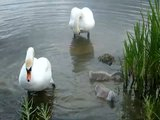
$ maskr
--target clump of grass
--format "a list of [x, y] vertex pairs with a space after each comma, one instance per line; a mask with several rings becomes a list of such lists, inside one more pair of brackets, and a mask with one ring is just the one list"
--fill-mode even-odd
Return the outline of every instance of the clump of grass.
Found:
[[145, 115], [146, 120], [160, 120], [160, 117], [156, 114], [159, 112], [156, 112], [156, 109], [159, 109], [159, 107], [157, 107], [157, 102], [159, 105], [159, 100], [158, 102], [153, 99], [154, 98], [151, 99], [150, 97], [146, 97], [144, 101], [145, 114], [146, 116]]
[[39, 106], [33, 107], [33, 99], [24, 98], [21, 109], [20, 114], [21, 112], [21, 120], [49, 120], [51, 119], [51, 115], [50, 106], [46, 104], [47, 105], [42, 104]]
[[153, 113], [154, 103], [152, 103], [150, 98], [148, 96], [147, 98], [146, 96], [144, 105], [145, 109], [146, 119], [149, 120], [153, 120]]
[[132, 93], [134, 92], [138, 97], [149, 96], [153, 96], [157, 98], [160, 96], [159, 87], [160, 89], [160, 13], [159, 0], [154, 0], [154, 3], [151, 3], [151, 1], [149, 1], [151, 12], [151, 14], [149, 11], [146, 17], [148, 18], [144, 19], [144, 16], [142, 12], [141, 16], [142, 14], [142, 22], [137, 22], [134, 27], [134, 34], [128, 32], [127, 34], [127, 38], [128, 38], [124, 43], [124, 54], [123, 71], [123, 75], [125, 80], [124, 83], [124, 88], [127, 92]]
[[34, 114], [36, 111], [36, 109], [33, 110], [32, 107], [33, 103], [33, 99], [29, 100], [27, 99], [29, 98], [24, 98], [24, 100], [22, 104], [22, 107], [20, 113], [21, 111], [21, 119], [24, 120], [34, 120]]
[[45, 120], [49, 120], [51, 118], [50, 107], [46, 104], [47, 105], [41, 104], [41, 107], [38, 107], [38, 112], [39, 110], [38, 115], [38, 116], [44, 119]]

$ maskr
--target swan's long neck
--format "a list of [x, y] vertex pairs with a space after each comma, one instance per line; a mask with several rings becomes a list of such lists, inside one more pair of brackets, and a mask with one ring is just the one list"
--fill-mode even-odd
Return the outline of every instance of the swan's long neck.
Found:
[[80, 32], [80, 26], [79, 28], [80, 24], [79, 26], [79, 20], [81, 16], [81, 13], [78, 13], [75, 19], [75, 21], [74, 25], [75, 23], [74, 28], [74, 32], [77, 34], [81, 33]]
[[34, 50], [31, 46], [30, 48], [28, 48], [25, 61], [26, 67], [26, 73], [27, 71], [26, 79], [29, 83], [31, 79], [32, 68], [34, 60]]
[[28, 48], [26, 55], [25, 64], [26, 62], [26, 69], [30, 69], [32, 67], [34, 59], [34, 50], [31, 46], [30, 48]]

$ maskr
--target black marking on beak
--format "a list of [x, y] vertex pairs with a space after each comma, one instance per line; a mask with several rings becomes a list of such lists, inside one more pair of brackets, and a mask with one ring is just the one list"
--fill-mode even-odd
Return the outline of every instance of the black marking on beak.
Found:
[[30, 73], [32, 69], [32, 67], [31, 67], [28, 69], [26, 68], [27, 73]]
[[30, 80], [26, 80], [29, 82], [30, 82]]

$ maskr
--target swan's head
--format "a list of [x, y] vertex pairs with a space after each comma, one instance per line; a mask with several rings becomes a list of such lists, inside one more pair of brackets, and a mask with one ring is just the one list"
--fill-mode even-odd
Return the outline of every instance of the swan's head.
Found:
[[75, 34], [79, 34], [80, 32], [80, 22], [82, 18], [82, 12], [81, 11], [77, 11], [75, 17], [73, 30]]
[[30, 47], [29, 47], [27, 51], [26, 56], [25, 62], [27, 75], [27, 81], [29, 82], [31, 79], [31, 73], [34, 59], [34, 48]]

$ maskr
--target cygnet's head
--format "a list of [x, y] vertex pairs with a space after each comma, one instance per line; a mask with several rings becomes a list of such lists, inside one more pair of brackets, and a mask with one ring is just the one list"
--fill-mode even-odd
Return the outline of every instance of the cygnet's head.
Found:
[[106, 100], [111, 101], [115, 101], [116, 95], [116, 93], [110, 90], [106, 99]]

